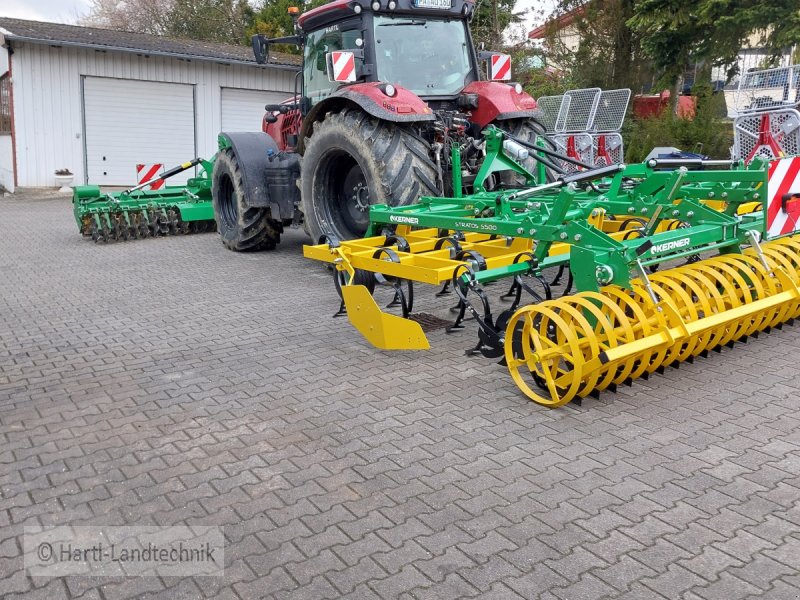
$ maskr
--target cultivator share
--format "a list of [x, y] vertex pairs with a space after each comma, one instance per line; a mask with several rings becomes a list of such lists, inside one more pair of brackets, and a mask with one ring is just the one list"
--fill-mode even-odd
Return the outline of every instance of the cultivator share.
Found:
[[[487, 154], [472, 195], [461, 197], [424, 197], [416, 204], [398, 207], [372, 206], [366, 238], [345, 242], [329, 237], [303, 250], [306, 257], [335, 264], [337, 284], [350, 321], [374, 346], [386, 349], [428, 349], [426, 336], [412, 313], [413, 283], [450, 286], [458, 299], [459, 313], [454, 324], [458, 328], [467, 314], [473, 316], [479, 328], [479, 343], [472, 352], [503, 359], [518, 387], [533, 401], [553, 407], [607, 390], [740, 341], [800, 317], [800, 225], [800, 157], [769, 162], [756, 156], [747, 167], [743, 162], [653, 159], [643, 164], [605, 166], [565, 175], [550, 183], [536, 177], [503, 152], [510, 136], [491, 126], [485, 131]], [[527, 182], [517, 189], [483, 191], [483, 180], [490, 172], [512, 168]], [[485, 285], [505, 279], [510, 281], [510, 306], [499, 313], [493, 309]], [[371, 293], [380, 284], [392, 286], [402, 315], [383, 313]], [[556, 268], [569, 270], [570, 282], [563, 296], [554, 299], [550, 273]]]
[[[73, 191], [73, 212], [81, 234], [97, 242], [104, 242], [198, 232], [215, 231], [216, 227], [211, 199], [211, 174], [214, 162], [197, 158], [166, 171], [155, 178], [123, 191], [102, 194], [98, 186], [76, 186]], [[186, 185], [176, 186], [166, 186], [159, 189], [145, 189], [156, 183], [185, 171], [199, 165], [202, 170], [198, 176], [190, 179]]]

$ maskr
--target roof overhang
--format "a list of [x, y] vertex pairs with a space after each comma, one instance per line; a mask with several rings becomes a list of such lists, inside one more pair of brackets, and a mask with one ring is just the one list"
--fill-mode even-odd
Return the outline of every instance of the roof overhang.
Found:
[[118, 52], [143, 56], [155, 56], [178, 59], [188, 61], [197, 61], [221, 64], [234, 64], [263, 69], [268, 68], [283, 70], [296, 71], [300, 70], [300, 65], [294, 65], [271, 63], [261, 65], [253, 61], [248, 61], [240, 59], [231, 59], [170, 52], [111, 46], [96, 44], [87, 44], [78, 42], [44, 39], [17, 35], [10, 32], [4, 32], [5, 42], [19, 42], [58, 47], [71, 47], [104, 52]]

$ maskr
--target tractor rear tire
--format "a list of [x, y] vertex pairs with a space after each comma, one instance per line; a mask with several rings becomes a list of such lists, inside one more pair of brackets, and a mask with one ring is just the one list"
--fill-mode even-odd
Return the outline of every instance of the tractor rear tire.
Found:
[[429, 145], [398, 124], [376, 119], [359, 110], [347, 109], [338, 113], [328, 113], [324, 120], [315, 123], [313, 133], [307, 141], [303, 159], [302, 200], [304, 216], [310, 235], [315, 243], [324, 235], [346, 240], [363, 237], [369, 224], [369, 205], [386, 204], [394, 207], [414, 203], [422, 196], [439, 196], [436, 167], [430, 155]]
[[273, 250], [279, 242], [283, 227], [280, 221], [272, 220], [270, 208], [249, 207], [244, 203], [245, 197], [241, 171], [237, 157], [230, 147], [217, 154], [212, 175], [212, 197], [214, 213], [217, 225], [223, 243], [229, 250], [242, 251]]

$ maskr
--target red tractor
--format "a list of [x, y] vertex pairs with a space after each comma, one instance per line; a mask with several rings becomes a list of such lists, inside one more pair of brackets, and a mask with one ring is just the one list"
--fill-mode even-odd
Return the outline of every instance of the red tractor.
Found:
[[[285, 225], [302, 223], [315, 242], [323, 235], [344, 240], [363, 236], [369, 223], [368, 211], [370, 204], [406, 205], [423, 196], [457, 196], [469, 192], [484, 155], [482, 129], [493, 123], [523, 141], [534, 142], [543, 131], [534, 118], [536, 103], [518, 84], [510, 83], [509, 56], [475, 52], [468, 26], [476, 5], [470, 0], [336, 0], [301, 15], [296, 21], [297, 35], [273, 40], [254, 35], [253, 46], [258, 63], [267, 62], [270, 43], [297, 44], [303, 48], [303, 67], [297, 78], [295, 97], [280, 105], [267, 105], [261, 133], [222, 133], [213, 173], [213, 201], [218, 228], [227, 247], [238, 251], [274, 248]], [[460, 154], [462, 190], [452, 190], [451, 158], [456, 147]], [[513, 184], [511, 172], [496, 175], [483, 184], [490, 188]], [[479, 59], [487, 62], [490, 82], [480, 78]]]

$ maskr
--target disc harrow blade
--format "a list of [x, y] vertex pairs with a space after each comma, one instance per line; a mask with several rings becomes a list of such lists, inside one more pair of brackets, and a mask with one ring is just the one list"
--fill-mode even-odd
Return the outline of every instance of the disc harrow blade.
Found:
[[556, 407], [619, 385], [681, 363], [748, 339], [800, 316], [800, 235], [766, 243], [761, 247], [770, 269], [750, 250], [742, 254], [727, 254], [652, 274], [648, 279], [660, 303], [654, 304], [641, 281], [635, 280], [631, 291], [610, 285], [598, 292], [583, 292], [521, 308], [511, 317], [506, 328], [505, 358], [513, 380], [529, 398], [543, 405]]
[[200, 220], [186, 221], [182, 220], [180, 211], [174, 208], [150, 207], [114, 211], [113, 206], [106, 210], [96, 209], [82, 217], [81, 224], [81, 235], [96, 242], [124, 241], [171, 235], [183, 235], [216, 231], [216, 223], [212, 220]]

